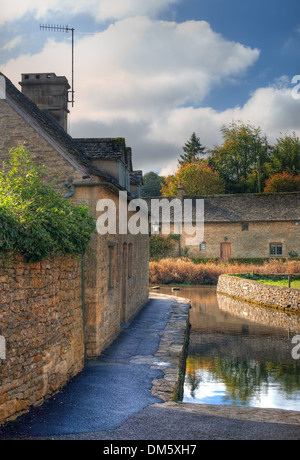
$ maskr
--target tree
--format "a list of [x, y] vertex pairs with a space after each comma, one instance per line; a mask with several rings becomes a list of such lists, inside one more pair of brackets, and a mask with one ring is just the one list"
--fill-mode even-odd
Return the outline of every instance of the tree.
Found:
[[198, 160], [199, 159], [199, 155], [204, 155], [205, 153], [205, 149], [200, 142], [200, 138], [196, 136], [195, 131], [191, 136], [189, 141], [185, 143], [185, 144], [182, 148], [185, 153], [182, 155], [180, 155], [181, 160], [179, 159], [178, 161], [180, 165], [184, 164], [185, 163], [190, 163]]
[[228, 127], [224, 126], [221, 129], [224, 141], [223, 145], [215, 147], [210, 153], [209, 164], [213, 165], [219, 172], [221, 177], [226, 181], [226, 192], [231, 193], [246, 193], [261, 192], [265, 181], [267, 177], [266, 166], [270, 156], [270, 149], [266, 137], [262, 136], [261, 129], [248, 124], [233, 121]]
[[161, 196], [161, 189], [162, 185], [164, 182], [164, 177], [160, 176], [156, 173], [152, 171], [150, 172], [145, 174], [143, 178], [143, 185], [141, 189], [141, 196], [144, 197], [157, 197]]
[[225, 182], [214, 168], [208, 165], [206, 160], [198, 160], [197, 162], [191, 163], [185, 163], [178, 167], [176, 174], [165, 177], [165, 184], [162, 188], [162, 196], [167, 197], [176, 196], [177, 188], [182, 185], [187, 196], [211, 195], [224, 193], [225, 189]]
[[300, 191], [300, 175], [295, 175], [286, 171], [275, 174], [274, 176], [266, 181], [266, 185], [263, 193], [268, 193], [291, 192], [296, 192]]
[[272, 153], [271, 160], [269, 166], [269, 175], [271, 176], [277, 173], [281, 172], [286, 171], [293, 174], [300, 174], [300, 140], [295, 133], [290, 134], [286, 133], [285, 135], [277, 139], [276, 144], [272, 148]]

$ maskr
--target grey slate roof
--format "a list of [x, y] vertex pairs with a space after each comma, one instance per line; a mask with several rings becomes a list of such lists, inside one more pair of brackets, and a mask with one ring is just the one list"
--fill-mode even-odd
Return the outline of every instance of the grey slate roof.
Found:
[[84, 152], [86, 156], [90, 159], [122, 159], [125, 154], [126, 156], [126, 147], [124, 139], [104, 138], [73, 138], [74, 143], [80, 150]]
[[136, 170], [138, 171], [132, 171], [130, 174], [130, 179], [131, 183], [135, 184], [136, 185], [142, 185], [143, 183], [143, 174], [141, 170]]
[[[300, 193], [279, 193], [277, 194], [260, 194], [222, 195], [195, 197], [184, 197], [184, 200], [192, 200], [193, 204], [193, 215], [195, 218], [196, 203], [196, 199], [204, 199], [204, 208], [205, 222], [219, 223], [234, 222], [259, 222], [300, 221]], [[147, 201], [149, 209], [151, 208], [151, 198], [148, 198]], [[171, 222], [173, 219], [173, 211], [171, 207]], [[175, 197], [167, 199], [172, 201]]]
[[282, 194], [255, 194], [233, 195], [225, 195], [204, 197], [205, 215], [206, 222], [248, 222], [271, 221], [300, 221], [300, 193]]

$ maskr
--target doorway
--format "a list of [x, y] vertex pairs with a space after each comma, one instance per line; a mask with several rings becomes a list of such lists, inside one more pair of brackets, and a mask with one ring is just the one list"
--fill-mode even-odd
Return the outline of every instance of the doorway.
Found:
[[231, 243], [227, 243], [221, 243], [220, 248], [220, 256], [223, 262], [228, 262], [228, 261], [231, 257]]

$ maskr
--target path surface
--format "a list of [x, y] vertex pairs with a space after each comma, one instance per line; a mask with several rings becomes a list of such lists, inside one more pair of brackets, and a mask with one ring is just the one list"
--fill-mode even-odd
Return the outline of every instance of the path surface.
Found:
[[121, 334], [109, 348], [98, 359], [88, 360], [84, 370], [77, 376], [59, 393], [47, 401], [40, 408], [35, 408], [15, 421], [0, 429], [0, 439], [75, 439], [124, 440], [183, 440], [222, 439], [300, 439], [300, 413], [288, 411], [269, 410], [222, 406], [213, 406], [186, 404], [177, 404], [171, 401], [178, 365], [178, 361], [184, 338], [184, 327], [188, 310], [186, 304], [167, 296], [159, 296], [154, 294], [135, 320], [129, 325], [125, 325]]

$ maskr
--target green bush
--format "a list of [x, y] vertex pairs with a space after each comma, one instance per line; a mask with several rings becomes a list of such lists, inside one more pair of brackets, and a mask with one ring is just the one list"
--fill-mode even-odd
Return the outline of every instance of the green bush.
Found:
[[4, 164], [0, 176], [0, 253], [4, 254], [10, 251], [15, 251], [23, 255], [28, 262], [35, 262], [45, 259], [50, 256], [71, 254], [76, 255], [84, 254], [90, 240], [91, 234], [95, 228], [95, 221], [89, 214], [88, 206], [76, 205], [65, 199], [50, 185], [45, 185], [44, 180], [46, 175], [44, 167], [38, 167], [34, 165], [31, 157], [23, 146], [10, 151], [11, 157], [8, 164]]

